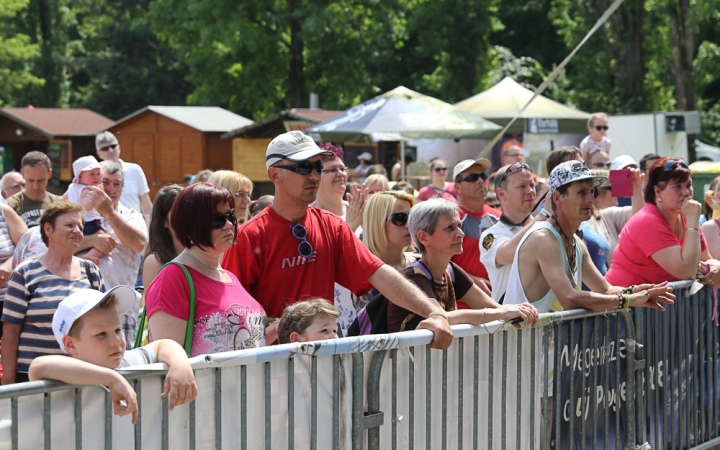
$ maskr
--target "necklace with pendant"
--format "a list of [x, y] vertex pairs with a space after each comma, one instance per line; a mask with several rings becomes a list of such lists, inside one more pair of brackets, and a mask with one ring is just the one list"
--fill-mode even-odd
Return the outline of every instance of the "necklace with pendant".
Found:
[[566, 236], [558, 222], [556, 217], [553, 215], [552, 217], [556, 227], [562, 236], [566, 254], [569, 264], [570, 268], [573, 273], [576, 271], [576, 242], [574, 238], [570, 239]]
[[200, 260], [188, 249], [184, 250], [196, 261], [203, 266], [211, 270], [216, 271], [222, 274], [226, 273], [224, 269], [220, 268], [215, 268], [208, 265], [204, 263]]

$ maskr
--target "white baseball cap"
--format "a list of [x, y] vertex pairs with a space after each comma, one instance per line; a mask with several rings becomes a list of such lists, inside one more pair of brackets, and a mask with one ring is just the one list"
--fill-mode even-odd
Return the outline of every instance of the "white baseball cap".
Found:
[[74, 176], [73, 183], [77, 183], [82, 172], [101, 168], [99, 162], [92, 156], [84, 156], [74, 161], [72, 165], [73, 169]]
[[628, 155], [622, 155], [615, 158], [612, 162], [611, 166], [611, 170], [619, 170], [627, 168], [629, 166], [633, 166], [634, 169], [639, 167], [638, 163], [634, 159], [634, 158]]
[[119, 285], [104, 293], [94, 289], [84, 289], [76, 291], [60, 302], [53, 316], [52, 325], [52, 329], [56, 339], [61, 349], [67, 353], [62, 341], [63, 337], [67, 335], [75, 322], [81, 317], [92, 310], [106, 298], [113, 293], [118, 301], [117, 312], [119, 317], [130, 311], [141, 296], [133, 288], [123, 285]]
[[364, 160], [369, 162], [372, 161], [372, 155], [368, 152], [364, 152], [358, 156], [357, 157], [358, 160]]
[[266, 168], [270, 168], [275, 162], [285, 159], [288, 159], [295, 162], [304, 161], [320, 154], [328, 157], [334, 154], [329, 151], [320, 149], [311, 137], [298, 130], [294, 130], [275, 137], [268, 146], [266, 153]]
[[464, 160], [460, 162], [454, 167], [453, 172], [452, 180], [455, 181], [460, 174], [471, 167], [477, 165], [481, 167], [484, 171], [489, 169], [492, 164], [490, 160], [483, 158], [477, 160], [471, 159]]

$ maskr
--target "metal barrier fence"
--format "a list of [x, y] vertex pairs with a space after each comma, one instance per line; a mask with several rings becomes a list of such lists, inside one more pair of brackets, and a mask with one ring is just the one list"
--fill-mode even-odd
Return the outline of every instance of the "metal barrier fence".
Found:
[[690, 282], [675, 283], [676, 302], [664, 312], [649, 310], [634, 310], [634, 320], [637, 339], [645, 345], [638, 350], [638, 357], [642, 362], [642, 369], [637, 372], [638, 398], [637, 420], [639, 424], [637, 438], [650, 443], [653, 449], [696, 448], [709, 448], [720, 445], [720, 340], [717, 318], [717, 293], [707, 286], [693, 295], [689, 295]]
[[[542, 315], [538, 328], [518, 330], [498, 322], [479, 327], [463, 325], [453, 327], [455, 339], [449, 350], [430, 350], [431, 332], [424, 330], [403, 333], [269, 347], [192, 358], [200, 395], [193, 403], [167, 411], [167, 401], [160, 397], [163, 375], [161, 364], [144, 370], [124, 371], [138, 393], [140, 416], [134, 427], [128, 418], [113, 416], [109, 394], [97, 386], [70, 386], [47, 381], [0, 387], [0, 449], [77, 449], [81, 448], [134, 449], [313, 449], [416, 448], [437, 449], [592, 448], [642, 448], [639, 444], [651, 442], [654, 448], [686, 448], [716, 441], [718, 434], [718, 331], [710, 319], [713, 309], [707, 289], [688, 299], [679, 287], [677, 305], [666, 313], [614, 311], [590, 312], [581, 310]], [[661, 336], [668, 345], [658, 347], [648, 340], [642, 348], [635, 339]], [[649, 381], [662, 379], [661, 390], [648, 389]], [[671, 336], [673, 327], [682, 327], [681, 338]], [[671, 415], [672, 398], [677, 402], [678, 415]]]

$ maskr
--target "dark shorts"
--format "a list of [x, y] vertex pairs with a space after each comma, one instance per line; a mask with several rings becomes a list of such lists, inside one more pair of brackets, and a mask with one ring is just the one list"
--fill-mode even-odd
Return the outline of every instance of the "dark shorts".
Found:
[[92, 235], [104, 230], [102, 227], [102, 223], [100, 219], [96, 219], [96, 220], [84, 222], [83, 234], [86, 236]]

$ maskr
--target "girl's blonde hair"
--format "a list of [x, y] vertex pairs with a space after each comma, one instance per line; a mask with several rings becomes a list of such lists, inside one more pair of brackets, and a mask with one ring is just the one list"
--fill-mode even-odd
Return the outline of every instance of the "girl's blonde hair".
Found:
[[310, 326], [318, 315], [327, 315], [337, 320], [340, 315], [338, 309], [332, 304], [326, 300], [321, 298], [315, 298], [295, 303], [285, 308], [282, 314], [278, 328], [278, 338], [280, 344], [290, 343], [290, 334], [294, 332], [301, 334]]
[[385, 191], [377, 193], [371, 197], [365, 207], [363, 214], [363, 241], [368, 249], [375, 255], [380, 258], [387, 248], [388, 243], [385, 226], [391, 215], [396, 201], [402, 200], [408, 203], [412, 209], [415, 203], [414, 198], [409, 194], [403, 191]]
[[[229, 170], [220, 170], [212, 173], [208, 179], [207, 182], [224, 188], [234, 195], [238, 189], [243, 190], [251, 194], [253, 189], [253, 184], [251, 180], [243, 174]], [[242, 218], [238, 218], [238, 220], [247, 219], [247, 217]]]
[[382, 186], [382, 191], [388, 191], [390, 190], [389, 186], [389, 182], [387, 176], [380, 174], [375, 174], [368, 176], [365, 180], [363, 184], [369, 188], [373, 186], [375, 183], [380, 182]]

